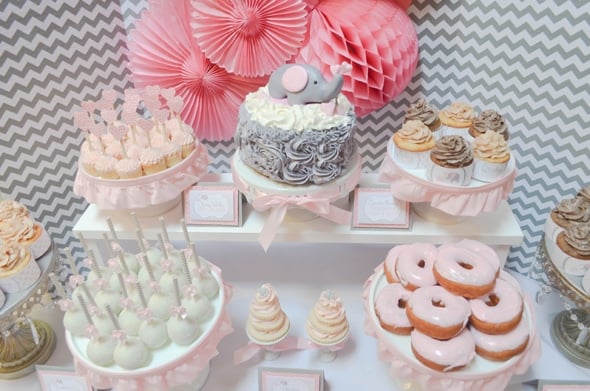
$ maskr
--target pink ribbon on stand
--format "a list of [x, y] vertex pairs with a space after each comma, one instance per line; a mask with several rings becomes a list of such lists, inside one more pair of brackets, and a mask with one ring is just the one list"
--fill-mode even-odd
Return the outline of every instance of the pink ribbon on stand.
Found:
[[271, 195], [263, 193], [252, 201], [252, 206], [256, 211], [263, 212], [269, 210], [271, 211], [266, 220], [259, 236], [259, 241], [265, 251], [267, 251], [275, 236], [279, 227], [284, 219], [289, 206], [295, 206], [309, 211], [316, 214], [321, 217], [339, 224], [349, 224], [352, 213], [330, 204], [332, 200], [338, 197], [338, 193], [334, 192], [328, 193], [317, 193], [312, 196], [291, 196]]
[[290, 350], [301, 350], [306, 348], [306, 341], [302, 339], [292, 336], [287, 336], [287, 337], [275, 344], [267, 345], [263, 344], [259, 344], [253, 341], [248, 342], [248, 343], [234, 352], [234, 364], [237, 365], [249, 360], [256, 356], [259, 352], [263, 351], [280, 352]]
[[305, 339], [301, 341], [302, 347], [302, 349], [319, 350], [327, 350], [332, 352], [336, 352], [343, 349], [345, 347], [347, 340], [348, 342], [348, 336], [345, 340], [336, 344], [330, 345], [320, 345], [308, 339]]

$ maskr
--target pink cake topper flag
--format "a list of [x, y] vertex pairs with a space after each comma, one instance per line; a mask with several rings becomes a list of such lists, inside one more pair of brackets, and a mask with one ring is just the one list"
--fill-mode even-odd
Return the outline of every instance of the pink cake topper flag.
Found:
[[295, 58], [295, 62], [309, 63], [318, 67], [325, 75], [329, 74], [331, 65], [346, 62], [352, 64], [352, 72], [344, 78], [343, 92], [355, 107], [356, 114], [360, 116], [365, 115], [385, 105], [403, 91], [412, 78], [418, 59], [418, 48], [417, 37], [413, 23], [404, 10], [393, 1], [373, 0], [349, 0], [345, 4], [331, 0], [318, 0], [310, 11], [309, 22], [309, 36], [314, 38], [307, 40]]
[[92, 128], [93, 122], [90, 118], [88, 111], [78, 111], [73, 114], [75, 126], [85, 132], [85, 138], [88, 144], [90, 150], [96, 150], [95, 146], [93, 145], [89, 136]]
[[248, 0], [192, 0], [193, 11], [191, 21], [194, 35], [199, 46], [209, 60], [232, 73], [248, 77], [263, 76], [269, 74], [280, 65], [288, 61], [300, 48], [305, 37], [307, 12], [303, 0], [280, 0], [270, 1]]
[[129, 66], [136, 88], [157, 85], [165, 89], [173, 87], [184, 102], [181, 113], [182, 120], [193, 128], [197, 138], [213, 141], [230, 140], [236, 129], [239, 106], [243, 101], [246, 94], [255, 90], [266, 83], [268, 77], [254, 78], [242, 77], [229, 72], [208, 60], [196, 43], [190, 25], [191, 6], [189, 0], [171, 0], [167, 1], [150, 1], [148, 9], [143, 12], [134, 29], [130, 31], [129, 48]]
[[126, 159], [128, 157], [127, 154], [123, 140], [128, 131], [128, 127], [126, 125], [122, 124], [117, 124], [109, 127], [110, 132], [113, 137], [120, 143], [123, 155]]
[[94, 112], [96, 108], [96, 103], [93, 101], [82, 101], [80, 104], [82, 108], [92, 115]]

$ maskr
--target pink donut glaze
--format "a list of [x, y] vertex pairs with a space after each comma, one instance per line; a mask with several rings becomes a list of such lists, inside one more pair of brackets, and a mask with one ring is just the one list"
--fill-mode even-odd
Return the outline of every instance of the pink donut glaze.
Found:
[[529, 336], [529, 328], [527, 320], [523, 317], [515, 329], [505, 334], [493, 335], [485, 334], [473, 328], [471, 330], [476, 345], [482, 349], [491, 352], [502, 352], [515, 349], [525, 343]]
[[[481, 256], [470, 250], [453, 245], [446, 244], [439, 247], [438, 254], [434, 267], [441, 276], [446, 279], [463, 285], [476, 286], [482, 286], [491, 284], [495, 280], [497, 270], [487, 261]], [[468, 264], [470, 268], [462, 266], [461, 263]]]
[[389, 250], [385, 261], [384, 266], [386, 273], [386, 277], [389, 283], [399, 282], [399, 278], [396, 272], [396, 266], [399, 256], [403, 249], [409, 247], [409, 245], [398, 245]]
[[481, 256], [486, 260], [498, 271], [500, 270], [501, 262], [495, 250], [483, 243], [475, 240], [467, 239], [463, 239], [456, 244], [457, 246], [474, 252]]
[[[464, 326], [467, 322], [471, 311], [468, 300], [460, 296], [456, 296], [439, 285], [419, 288], [412, 293], [408, 302], [407, 307], [411, 309], [414, 315], [428, 323], [443, 327], [449, 327], [461, 324]], [[444, 306], [435, 305], [434, 302], [441, 302]]]
[[436, 285], [436, 280], [432, 271], [433, 266], [436, 259], [437, 249], [434, 245], [425, 243], [414, 243], [402, 249], [399, 254], [395, 270], [401, 284], [405, 287], [412, 290], [420, 287]]
[[437, 340], [426, 335], [417, 330], [411, 331], [411, 343], [414, 350], [421, 356], [427, 360], [445, 367], [443, 371], [448, 371], [468, 364], [475, 358], [475, 346], [474, 339], [471, 333], [468, 329], [464, 329], [460, 334], [455, 337], [448, 340]]
[[405, 328], [412, 327], [406, 315], [405, 304], [401, 303], [402, 301], [407, 303], [412, 293], [412, 292], [406, 289], [399, 283], [395, 283], [387, 285], [380, 290], [375, 301], [375, 311], [381, 322], [394, 327], [400, 327]]
[[[472, 315], [483, 322], [494, 324], [508, 322], [521, 315], [523, 308], [523, 300], [519, 291], [510, 283], [502, 279], [497, 279], [493, 290], [486, 296], [479, 298], [470, 300]], [[491, 301], [491, 296], [496, 296], [498, 300], [497, 305], [488, 305]]]

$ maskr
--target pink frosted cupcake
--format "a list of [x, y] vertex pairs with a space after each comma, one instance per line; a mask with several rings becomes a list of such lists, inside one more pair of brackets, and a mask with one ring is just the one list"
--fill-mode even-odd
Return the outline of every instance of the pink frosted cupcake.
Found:
[[93, 150], [89, 150], [82, 153], [80, 160], [83, 167], [86, 173], [92, 176], [99, 176], [98, 172], [96, 168], [96, 164], [99, 159], [102, 155], [101, 153]]
[[166, 161], [167, 167], [172, 167], [177, 164], [181, 162], [183, 158], [182, 155], [182, 147], [176, 144], [169, 142], [167, 142], [161, 145], [157, 145], [157, 148], [161, 150], [165, 157]]
[[117, 159], [111, 156], [106, 155], [102, 155], [96, 160], [95, 164], [95, 168], [98, 176], [105, 179], [118, 179], [119, 177], [116, 170]]
[[118, 161], [116, 165], [116, 169], [118, 176], [122, 179], [129, 179], [141, 177], [143, 174], [142, 167], [138, 159], [134, 158], [125, 158]]
[[140, 156], [140, 162], [142, 166], [144, 174], [147, 175], [155, 174], [164, 170], [167, 168], [166, 161], [165, 157], [161, 150], [154, 148], [150, 148], [143, 150]]
[[172, 143], [176, 144], [181, 146], [183, 159], [185, 158], [195, 149], [196, 141], [195, 137], [190, 133], [172, 133]]

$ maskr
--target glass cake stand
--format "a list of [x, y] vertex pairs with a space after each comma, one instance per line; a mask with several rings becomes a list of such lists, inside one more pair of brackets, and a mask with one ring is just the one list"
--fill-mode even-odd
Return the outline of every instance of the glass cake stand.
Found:
[[31, 287], [21, 292], [6, 294], [6, 301], [0, 312], [0, 379], [14, 379], [27, 375], [35, 370], [35, 365], [45, 363], [54, 351], [56, 340], [55, 334], [50, 325], [43, 321], [31, 319], [29, 314], [34, 305], [41, 302], [43, 297], [47, 293], [49, 273], [55, 269], [57, 254], [52, 244], [46, 253], [36, 260], [41, 270], [41, 275]]
[[[550, 287], [556, 289], [564, 300], [565, 309], [556, 315], [551, 325], [550, 334], [557, 349], [569, 360], [583, 367], [590, 368], [590, 295], [582, 288], [581, 277], [569, 276], [552, 262], [546, 250], [545, 237], [543, 236], [537, 247], [536, 260], [544, 272]], [[542, 283], [541, 294], [545, 293], [546, 286]]]

